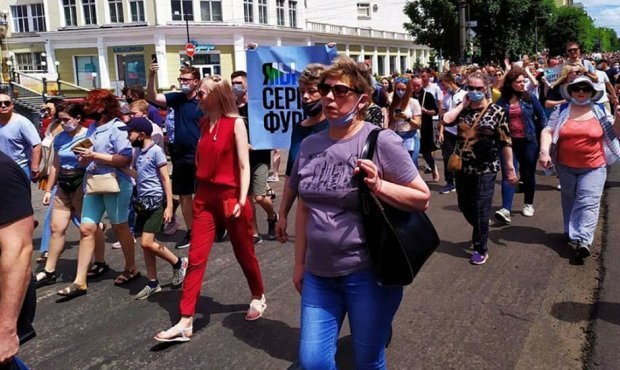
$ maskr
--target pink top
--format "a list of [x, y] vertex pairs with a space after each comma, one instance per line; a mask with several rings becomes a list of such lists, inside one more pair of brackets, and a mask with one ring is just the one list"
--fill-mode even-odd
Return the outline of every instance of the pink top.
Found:
[[520, 104], [518, 102], [510, 105], [509, 112], [509, 126], [510, 136], [513, 138], [525, 138], [526, 136], [525, 128], [525, 124], [523, 120], [522, 112]]
[[578, 168], [598, 168], [606, 165], [603, 142], [603, 130], [597, 119], [594, 117], [588, 120], [578, 121], [570, 119], [563, 125], [560, 131], [558, 143], [558, 163], [569, 167]]

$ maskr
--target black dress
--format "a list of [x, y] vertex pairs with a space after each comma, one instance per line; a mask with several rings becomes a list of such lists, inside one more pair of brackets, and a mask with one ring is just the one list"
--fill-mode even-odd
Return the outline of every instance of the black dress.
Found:
[[[422, 114], [421, 118], [420, 141], [420, 153], [430, 153], [438, 149], [435, 143], [435, 135], [433, 125], [433, 116]], [[436, 100], [432, 94], [423, 90], [418, 96], [414, 96], [419, 102], [421, 107], [427, 110], [433, 110], [438, 113], [438, 108]]]

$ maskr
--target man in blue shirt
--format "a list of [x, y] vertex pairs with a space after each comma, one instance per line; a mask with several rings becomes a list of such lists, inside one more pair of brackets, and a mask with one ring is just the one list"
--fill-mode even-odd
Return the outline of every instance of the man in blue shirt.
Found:
[[25, 117], [14, 112], [14, 105], [12, 99], [7, 93], [0, 91], [0, 150], [19, 165], [30, 178], [35, 182], [39, 177], [39, 168], [41, 157], [41, 140], [33, 123]]
[[197, 145], [200, 135], [199, 121], [203, 115], [196, 98], [196, 90], [200, 84], [200, 73], [198, 69], [186, 66], [180, 69], [180, 75], [178, 80], [181, 85], [181, 92], [173, 92], [165, 94], [158, 93], [155, 84], [155, 78], [159, 67], [157, 63], [151, 63], [147, 85], [147, 99], [161, 106], [172, 108], [174, 112], [175, 121], [173, 150], [170, 154], [173, 166], [172, 181], [172, 190], [174, 195], [179, 195], [182, 211], [188, 230], [184, 239], [176, 245], [176, 249], [185, 248], [189, 246], [193, 216], [193, 199], [196, 169], [195, 164], [195, 157]]

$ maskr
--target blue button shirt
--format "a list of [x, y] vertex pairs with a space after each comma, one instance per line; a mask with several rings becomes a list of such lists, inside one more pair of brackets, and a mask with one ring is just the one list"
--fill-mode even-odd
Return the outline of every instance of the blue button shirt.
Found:
[[199, 122], [203, 115], [202, 111], [199, 108], [198, 99], [188, 99], [186, 93], [176, 92], [165, 94], [167, 106], [174, 109], [174, 121], [175, 125], [174, 132], [174, 155], [177, 160], [181, 160], [190, 163], [194, 163], [197, 145], [200, 135]]
[[68, 132], [62, 132], [55, 137], [53, 142], [54, 150], [59, 159], [60, 168], [68, 170], [79, 168], [84, 168], [78, 162], [78, 156], [70, 149], [74, 146], [86, 138], [87, 131], [80, 134], [76, 134], [73, 138]]
[[138, 196], [144, 196], [163, 197], [164, 191], [159, 169], [163, 166], [167, 165], [167, 161], [166, 156], [162, 148], [158, 145], [152, 144], [152, 145], [139, 151], [134, 160], [134, 168], [137, 173], [137, 192]]
[[[128, 139], [126, 131], [119, 130], [124, 124], [116, 118], [103, 125], [98, 126], [94, 123], [89, 126], [86, 136], [93, 141], [93, 151], [100, 153], [121, 155], [130, 158], [132, 157], [132, 149], [130, 141]], [[117, 175], [131, 181], [130, 177], [116, 167], [93, 161], [87, 167], [86, 172], [90, 174], [106, 174], [115, 171]]]
[[13, 112], [7, 124], [4, 125], [0, 124], [0, 150], [23, 168], [29, 167], [31, 160], [33, 147], [41, 144], [41, 140], [37, 131], [33, 123], [25, 117], [19, 114]]

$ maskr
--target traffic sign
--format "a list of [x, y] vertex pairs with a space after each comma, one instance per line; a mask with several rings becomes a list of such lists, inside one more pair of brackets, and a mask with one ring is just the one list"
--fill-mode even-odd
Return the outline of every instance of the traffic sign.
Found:
[[187, 43], [185, 46], [185, 52], [188, 57], [192, 58], [194, 56], [196, 49], [195, 51], [195, 46], [191, 43]]
[[467, 21], [466, 23], [466, 27], [477, 27], [477, 21], [473, 20], [475, 21]]

